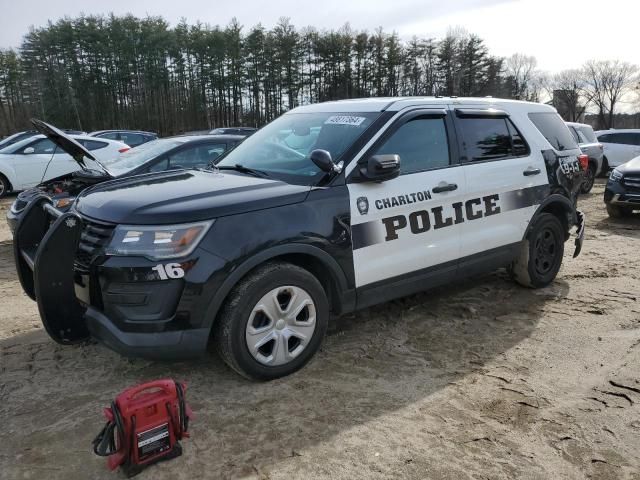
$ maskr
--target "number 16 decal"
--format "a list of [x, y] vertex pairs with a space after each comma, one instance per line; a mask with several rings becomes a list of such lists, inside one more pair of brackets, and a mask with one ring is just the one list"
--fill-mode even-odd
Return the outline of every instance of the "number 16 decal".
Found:
[[185, 274], [184, 270], [179, 263], [169, 263], [165, 265], [159, 264], [151, 269], [157, 272], [161, 280], [176, 279], [183, 278]]

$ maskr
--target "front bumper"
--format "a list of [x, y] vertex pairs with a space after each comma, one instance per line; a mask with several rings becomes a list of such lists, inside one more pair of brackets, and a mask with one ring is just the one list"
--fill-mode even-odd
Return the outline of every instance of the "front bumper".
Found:
[[37, 302], [44, 327], [54, 340], [63, 344], [75, 343], [93, 337], [110, 348], [124, 355], [160, 359], [178, 359], [196, 357], [205, 353], [209, 337], [210, 325], [204, 314], [211, 296], [203, 294], [210, 281], [212, 271], [221, 271], [225, 264], [224, 260], [197, 248], [189, 258], [179, 260], [185, 272], [184, 278], [161, 280], [154, 269], [160, 262], [140, 257], [95, 257], [88, 268], [78, 265], [78, 256], [87, 231], [87, 221], [74, 212], [63, 213], [53, 208], [44, 196], [30, 204], [18, 225], [14, 239], [14, 256], [20, 280], [25, 292]]
[[636, 209], [640, 209], [640, 194], [636, 191], [629, 191], [621, 182], [617, 181], [616, 182], [609, 180], [606, 185], [604, 195], [604, 199], [605, 203]]
[[209, 334], [209, 330], [205, 328], [199, 329], [168, 331], [152, 333], [147, 332], [139, 333], [122, 331], [108, 318], [101, 312], [93, 307], [88, 307], [84, 315], [87, 327], [91, 335], [109, 348], [125, 356], [164, 360], [175, 360], [195, 357], [200, 355], [206, 351]]

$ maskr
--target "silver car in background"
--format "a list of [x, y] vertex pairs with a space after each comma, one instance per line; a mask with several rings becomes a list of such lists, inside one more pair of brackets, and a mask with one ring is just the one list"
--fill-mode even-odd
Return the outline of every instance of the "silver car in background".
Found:
[[599, 142], [593, 129], [590, 125], [572, 122], [566, 122], [566, 123], [579, 146], [583, 154], [589, 155], [589, 168], [586, 174], [584, 183], [579, 191], [584, 194], [589, 193], [593, 187], [596, 176], [607, 173], [603, 168], [603, 163], [604, 149], [603, 145]]

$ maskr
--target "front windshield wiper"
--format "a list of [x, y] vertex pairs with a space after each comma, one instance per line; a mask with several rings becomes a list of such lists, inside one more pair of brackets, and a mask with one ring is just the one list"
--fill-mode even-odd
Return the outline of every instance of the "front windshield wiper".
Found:
[[252, 175], [261, 178], [265, 178], [270, 177], [268, 173], [263, 171], [247, 167], [240, 164], [236, 164], [234, 165], [222, 165], [224, 166], [216, 165], [214, 168], [221, 170], [232, 170]]

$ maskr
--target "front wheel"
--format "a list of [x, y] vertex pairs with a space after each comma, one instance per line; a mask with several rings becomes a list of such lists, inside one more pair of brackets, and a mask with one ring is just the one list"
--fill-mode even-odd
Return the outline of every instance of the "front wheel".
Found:
[[246, 277], [234, 288], [220, 314], [214, 334], [215, 345], [223, 360], [238, 373], [250, 379], [269, 380], [288, 375], [303, 367], [318, 350], [327, 329], [329, 314], [329, 303], [322, 285], [311, 273], [297, 266], [282, 262], [273, 262], [260, 267]]
[[554, 214], [544, 213], [537, 217], [521, 247], [520, 255], [508, 269], [516, 282], [524, 286], [532, 288], [540, 288], [549, 285], [555, 278], [561, 266], [564, 252], [564, 241], [565, 237], [562, 223]]

